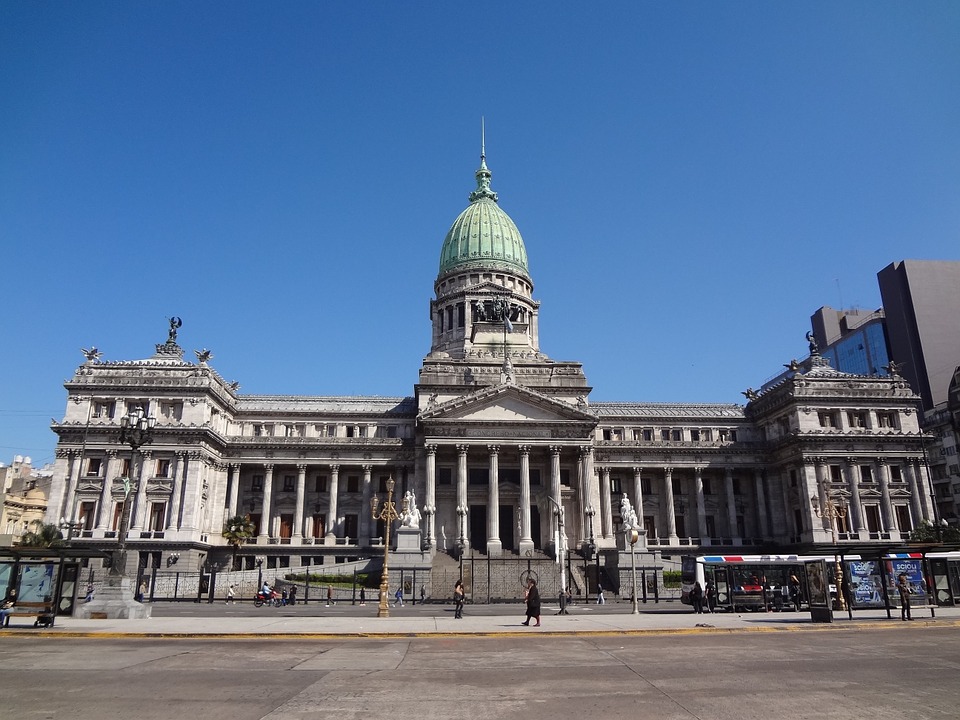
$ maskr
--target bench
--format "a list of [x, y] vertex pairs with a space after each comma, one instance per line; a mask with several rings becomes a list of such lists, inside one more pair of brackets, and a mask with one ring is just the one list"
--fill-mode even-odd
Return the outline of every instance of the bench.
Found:
[[16, 602], [13, 607], [2, 611], [5, 614], [3, 618], [3, 625], [9, 628], [11, 616], [35, 616], [34, 627], [53, 627], [55, 618], [55, 609], [53, 601], [49, 602]]

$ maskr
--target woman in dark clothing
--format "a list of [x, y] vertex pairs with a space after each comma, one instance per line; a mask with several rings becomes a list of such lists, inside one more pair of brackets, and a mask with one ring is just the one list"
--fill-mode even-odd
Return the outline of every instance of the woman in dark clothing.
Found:
[[526, 613], [527, 620], [521, 624], [529, 626], [531, 618], [536, 620], [535, 627], [540, 626], [540, 598], [535, 579], [531, 578], [528, 581], [528, 586], [526, 592], [526, 604], [527, 608]]
[[454, 590], [455, 614], [455, 619], [462, 619], [463, 608], [465, 599], [465, 594], [462, 582], [459, 578], [456, 582]]

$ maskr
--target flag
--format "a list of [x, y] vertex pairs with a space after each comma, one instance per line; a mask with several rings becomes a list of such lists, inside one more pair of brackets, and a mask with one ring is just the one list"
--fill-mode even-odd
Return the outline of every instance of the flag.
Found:
[[513, 332], [513, 326], [507, 314], [505, 312], [504, 317], [504, 321], [506, 330], [509, 334]]

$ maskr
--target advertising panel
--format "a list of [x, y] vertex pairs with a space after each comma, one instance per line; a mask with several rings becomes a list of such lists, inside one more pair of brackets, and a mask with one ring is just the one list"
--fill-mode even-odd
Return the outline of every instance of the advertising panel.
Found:
[[882, 589], [882, 580], [879, 561], [862, 561], [850, 561], [846, 563], [847, 570], [849, 574], [850, 590], [854, 608], [884, 608], [884, 601]]

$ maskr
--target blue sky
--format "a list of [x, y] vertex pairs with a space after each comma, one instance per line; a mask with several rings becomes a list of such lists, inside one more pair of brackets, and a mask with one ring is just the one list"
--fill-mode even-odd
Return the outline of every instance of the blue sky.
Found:
[[896, 259], [960, 259], [960, 2], [397, 3], [365, 2], [4, 2], [0, 4], [0, 237], [6, 281], [0, 324], [6, 350], [0, 356], [0, 461], [27, 453], [37, 465], [54, 457], [50, 418], [62, 418], [66, 397], [62, 384], [83, 360], [79, 348], [97, 345], [109, 361], [146, 358], [166, 336], [168, 316], [182, 316], [181, 346], [214, 351], [213, 367], [248, 394], [409, 395], [430, 339], [428, 309], [444, 234], [466, 204], [479, 160], [480, 118], [485, 115], [487, 160], [501, 204], [523, 233], [541, 312], [541, 345], [548, 356], [583, 362], [594, 400], [734, 402], [805, 351], [809, 317], [820, 305], [880, 307], [875, 273]]

